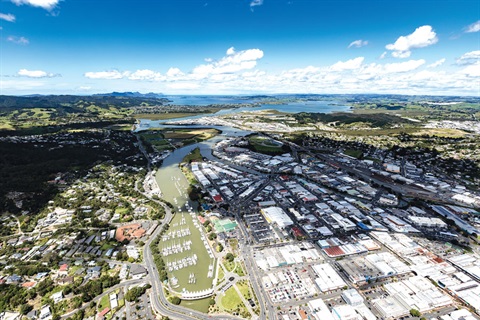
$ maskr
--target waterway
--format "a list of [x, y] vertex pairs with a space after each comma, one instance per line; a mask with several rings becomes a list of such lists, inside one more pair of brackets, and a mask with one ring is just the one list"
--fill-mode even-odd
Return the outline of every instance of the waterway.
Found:
[[[176, 213], [171, 222], [169, 232], [184, 229], [188, 227], [191, 231], [191, 235], [173, 240], [161, 241], [159, 245], [161, 250], [166, 246], [182, 243], [189, 240], [193, 241], [191, 250], [185, 252], [164, 257], [165, 262], [173, 262], [196, 254], [198, 260], [196, 265], [187, 267], [180, 270], [169, 272], [169, 278], [175, 277], [178, 283], [176, 291], [182, 292], [183, 288], [192, 292], [210, 288], [212, 284], [213, 278], [207, 278], [209, 265], [214, 264], [215, 260], [210, 258], [209, 254], [202, 241], [200, 231], [195, 228], [192, 217], [188, 213], [188, 208], [193, 208], [194, 213], [197, 213], [197, 203], [189, 200], [187, 192], [189, 183], [179, 167], [179, 164], [187, 154], [196, 148], [199, 148], [203, 156], [209, 159], [216, 159], [212, 154], [212, 147], [218, 142], [230, 137], [243, 136], [252, 132], [250, 132], [222, 126], [214, 126], [222, 133], [206, 141], [177, 149], [173, 152], [163, 161], [162, 165], [156, 173], [156, 179], [162, 192], [162, 197], [174, 205]], [[209, 299], [202, 299], [194, 301], [182, 301], [182, 305], [199, 311], [208, 312]], [[156, 121], [142, 120], [141, 123], [148, 123], [149, 127], [174, 127], [172, 126], [166, 126]], [[192, 273], [196, 278], [196, 284], [189, 283], [189, 278]], [[186, 127], [192, 128], [205, 127], [203, 126], [188, 126]]]

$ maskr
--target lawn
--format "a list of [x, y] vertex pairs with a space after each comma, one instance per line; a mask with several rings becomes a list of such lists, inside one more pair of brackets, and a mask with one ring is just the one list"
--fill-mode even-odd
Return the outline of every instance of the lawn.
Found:
[[238, 281], [236, 285], [239, 290], [242, 294], [245, 299], [247, 300], [252, 298], [250, 287], [247, 282], [242, 281]]
[[218, 274], [217, 283], [221, 283], [224, 279], [225, 275], [223, 268], [219, 266]]
[[244, 276], [245, 274], [240, 262], [237, 262], [237, 265], [234, 271], [236, 273], [240, 276]]
[[235, 261], [231, 262], [230, 262], [226, 260], [224, 260], [223, 263], [225, 267], [226, 270], [230, 272], [234, 270], [235, 266]]
[[221, 302], [222, 306], [227, 310], [234, 310], [238, 308], [243, 306], [243, 303], [240, 297], [233, 286], [225, 292], [223, 298], [222, 296]]
[[108, 307], [108, 308], [112, 307], [110, 306], [110, 302], [109, 295], [105, 295], [99, 302], [98, 306], [98, 310], [101, 311]]

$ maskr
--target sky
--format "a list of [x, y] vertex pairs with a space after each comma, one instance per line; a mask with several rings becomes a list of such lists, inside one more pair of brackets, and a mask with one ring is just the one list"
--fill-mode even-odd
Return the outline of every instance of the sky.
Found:
[[152, 92], [168, 94], [264, 94], [287, 93], [344, 94], [355, 93], [380, 93], [435, 95], [459, 95], [480, 96], [480, 1], [475, 0], [96, 0], [0, 0], [0, 94], [16, 95], [33, 94], [85, 94], [129, 91]]

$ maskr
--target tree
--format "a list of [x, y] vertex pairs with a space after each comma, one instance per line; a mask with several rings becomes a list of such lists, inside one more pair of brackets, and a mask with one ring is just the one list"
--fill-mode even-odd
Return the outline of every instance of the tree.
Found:
[[230, 262], [233, 262], [235, 258], [235, 256], [231, 253], [227, 253], [225, 257], [226, 260]]
[[30, 312], [33, 308], [30, 304], [24, 304], [22, 305], [21, 305], [20, 309], [20, 313], [23, 315], [25, 315]]
[[175, 296], [171, 298], [171, 303], [175, 305], [179, 305], [181, 303], [181, 299], [179, 297]]
[[213, 232], [208, 235], [208, 239], [211, 240], [211, 241], [216, 239], [217, 238], [217, 234]]
[[415, 317], [420, 317], [421, 315], [420, 311], [416, 309], [411, 309], [410, 312], [411, 315]]

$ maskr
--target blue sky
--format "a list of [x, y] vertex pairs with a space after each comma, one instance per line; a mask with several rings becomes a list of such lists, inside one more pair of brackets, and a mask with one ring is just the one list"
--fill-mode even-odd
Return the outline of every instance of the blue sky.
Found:
[[176, 0], [172, 1], [156, 0], [0, 0], [0, 94], [63, 93], [84, 94], [115, 91], [161, 92], [169, 94], [336, 93], [388, 93], [454, 95], [480, 95], [480, 0], [396, 0], [327, 0]]

